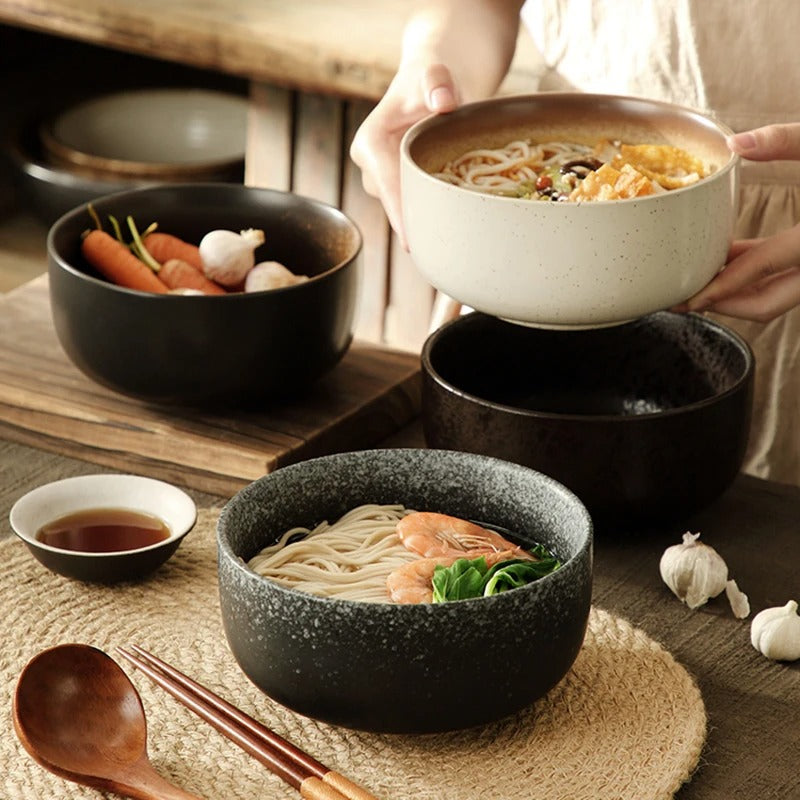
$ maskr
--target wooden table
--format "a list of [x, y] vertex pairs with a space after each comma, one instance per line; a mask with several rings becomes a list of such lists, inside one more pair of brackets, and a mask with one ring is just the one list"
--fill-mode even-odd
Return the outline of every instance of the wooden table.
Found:
[[[800, 773], [795, 766], [800, 745], [800, 664], [785, 665], [770, 662], [757, 653], [749, 644], [749, 622], [734, 620], [724, 600], [714, 600], [704, 610], [690, 611], [671, 594], [658, 576], [658, 561], [665, 547], [679, 540], [684, 527], [698, 532], [723, 555], [742, 589], [749, 594], [753, 612], [800, 596], [798, 577], [800, 490], [748, 477], [740, 477], [721, 500], [687, 522], [665, 531], [641, 531], [621, 538], [607, 534], [596, 539], [594, 603], [629, 620], [663, 645], [695, 676], [706, 704], [709, 721], [708, 739], [699, 770], [677, 795], [680, 800], [788, 799], [800, 797]], [[7, 516], [13, 502], [26, 491], [49, 480], [106, 470], [91, 464], [0, 440], [0, 537], [11, 535]], [[414, 423], [389, 441], [394, 446], [422, 445], [420, 427]], [[201, 508], [219, 505], [220, 497], [189, 489]], [[469, 800], [468, 786], [463, 798]]]

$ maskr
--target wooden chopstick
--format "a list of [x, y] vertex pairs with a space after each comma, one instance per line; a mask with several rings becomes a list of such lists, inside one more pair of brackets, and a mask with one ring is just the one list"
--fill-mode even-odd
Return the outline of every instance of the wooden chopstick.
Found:
[[307, 800], [377, 800], [373, 795], [339, 773], [329, 769], [323, 764], [203, 686], [160, 659], [136, 645], [131, 645], [129, 650], [117, 647], [116, 651], [179, 701], [263, 764], [274, 773], [298, 790]]

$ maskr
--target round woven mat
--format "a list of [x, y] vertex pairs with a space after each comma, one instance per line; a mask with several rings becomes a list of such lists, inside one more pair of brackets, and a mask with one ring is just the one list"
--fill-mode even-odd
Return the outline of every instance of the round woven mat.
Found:
[[[17, 676], [26, 663], [43, 648], [66, 642], [84, 642], [113, 654], [113, 647], [136, 643], [167, 660], [321, 760], [386, 800], [414, 797], [423, 800], [590, 800], [659, 800], [671, 797], [697, 766], [706, 731], [705, 708], [691, 676], [663, 648], [627, 622], [597, 608], [592, 609], [585, 644], [571, 672], [547, 697], [507, 720], [467, 732], [410, 737], [360, 733], [323, 724], [296, 715], [268, 699], [243, 676], [226, 645], [218, 607], [214, 531], [217, 511], [203, 510], [196, 527], [169, 562], [145, 582], [107, 587], [76, 583], [47, 572], [17, 539], [0, 542], [0, 604], [5, 618], [0, 670], [4, 698], [0, 704], [0, 726], [5, 732], [0, 742], [0, 795], [7, 800], [50, 797], [93, 798], [102, 794], [52, 776], [30, 758], [14, 736], [9, 710]], [[210, 800], [296, 799], [299, 795], [127, 664], [148, 715], [149, 756], [157, 770], [186, 789]], [[492, 692], [490, 685], [475, 690]]]

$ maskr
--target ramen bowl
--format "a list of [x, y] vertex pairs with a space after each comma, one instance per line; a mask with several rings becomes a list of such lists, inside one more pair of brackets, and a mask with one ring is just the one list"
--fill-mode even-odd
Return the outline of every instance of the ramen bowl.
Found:
[[[557, 482], [529, 468], [478, 455], [437, 450], [391, 449], [336, 454], [285, 467], [254, 482], [232, 498], [223, 510], [218, 524], [219, 584], [223, 626], [233, 654], [246, 675], [270, 697], [297, 712], [333, 724], [371, 731], [414, 733], [450, 730], [481, 724], [509, 715], [542, 697], [567, 674], [582, 645], [591, 599], [592, 523], [581, 501]], [[543, 543], [563, 562], [561, 568], [533, 583], [494, 596], [448, 602], [406, 605], [325, 598], [282, 586], [255, 573], [245, 563], [289, 528], [337, 519], [345, 512], [365, 503], [402, 504], [409, 508], [441, 512], [506, 528], [522, 543]]]
[[56, 333], [65, 352], [88, 377], [117, 392], [150, 402], [201, 407], [257, 406], [265, 401], [300, 393], [337, 364], [350, 347], [357, 298], [362, 236], [354, 223], [340, 211], [321, 202], [285, 192], [224, 183], [202, 184], [167, 184], [113, 194], [94, 201], [93, 206], [100, 220], [133, 218], [141, 229], [156, 221], [160, 230], [197, 244], [212, 229], [242, 230], [252, 228], [264, 230], [266, 242], [256, 250], [256, 261], [277, 261], [310, 280], [285, 288], [250, 293], [234, 292], [224, 296], [157, 294], [123, 288], [103, 279], [84, 260], [80, 251], [81, 233], [93, 225], [85, 204], [64, 215], [51, 228], [48, 237], [50, 304]]
[[[471, 308], [518, 323], [556, 329], [606, 326], [622, 323], [680, 303], [705, 286], [725, 262], [735, 219], [739, 159], [726, 148], [727, 128], [690, 109], [632, 97], [567, 93], [545, 93], [537, 95], [502, 97], [463, 106], [452, 113], [430, 116], [408, 130], [401, 144], [401, 178], [404, 225], [411, 256], [419, 271], [438, 289]], [[634, 144], [670, 144], [681, 148], [713, 169], [709, 176], [690, 185], [649, 196], [628, 199], [575, 202], [551, 202], [492, 195], [446, 182], [432, 175], [452, 160], [475, 148], [497, 148], [518, 139], [596, 144], [600, 139]]]
[[[36, 559], [48, 569], [66, 577], [88, 582], [111, 583], [142, 578], [164, 564], [175, 552], [196, 521], [196, 506], [190, 497], [180, 489], [165, 482], [141, 476], [120, 474], [96, 474], [62, 479], [35, 488], [18, 499], [11, 510], [9, 519], [12, 529]], [[158, 541], [142, 546], [111, 544], [106, 541], [116, 535], [112, 528], [98, 528], [91, 538], [92, 548], [77, 549], [77, 543], [91, 541], [88, 537], [81, 540], [74, 531], [70, 538], [73, 546], [64, 546], [68, 541], [55, 546], [42, 540], [39, 532], [56, 521], [88, 512], [107, 509], [143, 514], [164, 524], [164, 536]]]
[[424, 432], [428, 445], [490, 455], [535, 468], [562, 482], [581, 498], [600, 529], [666, 524], [686, 517], [712, 502], [729, 486], [741, 467], [747, 443], [753, 398], [754, 358], [747, 343], [727, 327], [700, 315], [657, 312], [636, 321], [611, 328], [569, 332], [526, 328], [478, 313], [465, 315], [443, 326], [428, 338], [422, 351]]

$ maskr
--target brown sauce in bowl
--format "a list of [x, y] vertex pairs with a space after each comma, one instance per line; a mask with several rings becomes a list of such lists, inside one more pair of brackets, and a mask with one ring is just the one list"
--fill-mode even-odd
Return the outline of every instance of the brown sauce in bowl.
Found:
[[59, 518], [42, 526], [36, 534], [35, 539], [45, 545], [65, 550], [93, 553], [119, 552], [143, 548], [165, 540], [170, 536], [171, 531], [165, 522], [158, 517], [142, 512], [116, 508], [97, 508], [78, 511]]

